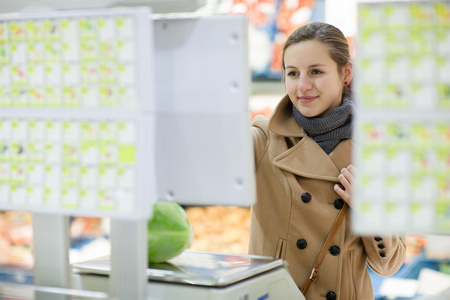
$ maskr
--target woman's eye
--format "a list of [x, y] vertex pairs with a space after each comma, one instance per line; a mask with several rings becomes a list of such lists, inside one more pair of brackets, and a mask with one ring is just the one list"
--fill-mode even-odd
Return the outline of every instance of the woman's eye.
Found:
[[315, 75], [324, 73], [322, 71], [317, 69], [314, 69], [310, 72]]
[[288, 77], [293, 77], [297, 75], [297, 72], [293, 71], [289, 71], [287, 74]]

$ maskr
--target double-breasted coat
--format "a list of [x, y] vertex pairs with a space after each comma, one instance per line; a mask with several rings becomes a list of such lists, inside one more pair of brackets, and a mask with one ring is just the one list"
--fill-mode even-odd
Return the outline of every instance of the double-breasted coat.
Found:
[[[306, 133], [294, 118], [289, 97], [285, 96], [276, 107], [270, 119], [260, 116], [255, 117], [252, 123], [252, 136], [254, 145], [257, 189], [257, 201], [252, 207], [251, 229], [249, 250], [250, 254], [270, 256], [287, 261], [289, 272], [300, 289], [309, 277], [317, 257], [344, 203], [333, 189], [334, 184], [339, 183], [338, 177], [340, 170], [351, 163], [352, 139], [343, 140], [328, 156]], [[372, 286], [366, 265], [382, 276], [389, 276], [395, 273], [403, 264], [406, 252], [406, 244], [404, 238], [396, 236], [371, 236], [363, 237], [351, 235], [349, 224], [349, 216], [350, 210], [344, 218], [320, 267], [318, 279], [312, 283], [306, 298], [310, 300], [353, 300], [370, 300], [374, 298]]]

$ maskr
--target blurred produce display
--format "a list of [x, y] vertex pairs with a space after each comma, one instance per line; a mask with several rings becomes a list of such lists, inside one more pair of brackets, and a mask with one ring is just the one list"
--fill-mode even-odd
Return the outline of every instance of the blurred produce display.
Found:
[[33, 267], [33, 258], [31, 249], [32, 245], [32, 223], [31, 214], [23, 211], [9, 211], [7, 212], [0, 212], [0, 265], [12, 265], [27, 268]]
[[246, 254], [248, 250], [250, 223], [250, 209], [246, 208], [214, 206], [206, 207], [190, 207], [186, 208], [186, 214], [194, 232], [194, 236], [193, 243], [189, 250], [205, 251], [221, 253], [236, 254]]
[[[0, 266], [11, 266], [29, 269], [33, 267], [34, 263], [33, 252], [33, 239], [32, 214], [25, 211], [0, 211]], [[71, 217], [69, 232], [71, 240], [71, 247], [79, 249], [100, 237], [105, 238], [108, 233], [108, 228], [105, 228], [104, 220], [99, 218]]]
[[70, 229], [70, 235], [72, 240], [95, 237], [100, 236], [105, 234], [105, 229], [101, 218], [92, 218], [78, 217], [74, 217], [71, 222]]

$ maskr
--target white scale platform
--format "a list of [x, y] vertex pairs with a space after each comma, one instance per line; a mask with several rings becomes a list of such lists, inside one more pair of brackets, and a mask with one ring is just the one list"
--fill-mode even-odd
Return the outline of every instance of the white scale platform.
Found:
[[[305, 299], [289, 274], [284, 261], [268, 257], [245, 255], [234, 255], [194, 251], [186, 251], [165, 263], [150, 264], [147, 270], [148, 282], [148, 299], [180, 299], [181, 295], [183, 299], [225, 299], [248, 300], [253, 299], [257, 300], [268, 299]], [[72, 265], [72, 284], [79, 289], [103, 292], [107, 292], [109, 287], [110, 259], [108, 255], [100, 258]]]

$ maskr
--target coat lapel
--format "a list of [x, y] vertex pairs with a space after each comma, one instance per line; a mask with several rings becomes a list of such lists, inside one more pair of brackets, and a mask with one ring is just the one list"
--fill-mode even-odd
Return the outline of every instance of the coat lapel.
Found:
[[331, 152], [329, 156], [339, 171], [343, 168], [348, 167], [352, 162], [352, 148], [354, 143], [352, 139], [347, 139], [345, 140], [340, 142], [336, 148]]
[[288, 137], [298, 137], [302, 139], [291, 148], [283, 152], [274, 158], [274, 164], [281, 169], [299, 176], [310, 178], [339, 182], [337, 178], [341, 169], [348, 166], [351, 161], [351, 140], [344, 140], [328, 155], [324, 152], [316, 142], [307, 136], [303, 128], [298, 124], [293, 116], [291, 103], [287, 94], [280, 102], [269, 121], [269, 126], [270, 130], [281, 136]]
[[281, 154], [274, 158], [274, 164], [278, 167], [293, 174], [304, 177], [331, 181], [338, 182], [337, 177], [340, 172], [333, 161], [331, 159], [320, 147], [317, 143], [310, 138], [305, 136], [294, 146]]

